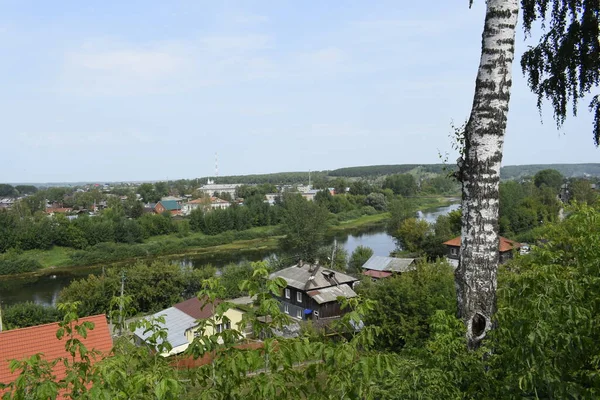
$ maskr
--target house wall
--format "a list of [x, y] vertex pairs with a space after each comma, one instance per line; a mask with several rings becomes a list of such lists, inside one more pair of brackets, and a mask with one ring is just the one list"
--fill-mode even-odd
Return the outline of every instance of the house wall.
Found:
[[[230, 319], [231, 329], [239, 330], [243, 337], [246, 337], [246, 331], [240, 328], [241, 321], [244, 313], [240, 309], [231, 308], [224, 313], [224, 316]], [[186, 338], [190, 344], [193, 340], [197, 331], [198, 331], [199, 327], [195, 327], [186, 331]], [[212, 336], [215, 332], [214, 327], [210, 326], [206, 326], [204, 330], [202, 336]], [[220, 321], [216, 321], [217, 324], [222, 322]]]
[[[281, 297], [277, 297], [280, 303], [280, 310], [294, 318], [299, 319], [312, 319], [314, 314], [307, 315], [303, 314], [305, 309], [309, 309], [318, 312], [319, 318], [327, 318], [336, 317], [344, 314], [347, 310], [341, 310], [341, 306], [337, 301], [321, 304], [319, 304], [315, 301], [305, 292], [291, 287], [287, 287], [290, 292], [290, 298], [285, 297], [287, 296], [284, 288]], [[298, 301], [298, 293], [301, 293], [301, 301]], [[286, 304], [287, 306], [287, 313], [286, 310]]]
[[164, 206], [161, 205], [163, 204], [157, 204], [155, 207], [155, 211], [157, 214], [161, 214], [166, 210]]
[[[459, 260], [459, 247], [455, 246], [447, 246], [447, 257], [450, 259], [455, 260]], [[505, 252], [500, 252], [499, 257], [499, 263], [503, 263], [513, 258], [513, 251], [507, 251]], [[454, 253], [453, 251], [454, 248]]]

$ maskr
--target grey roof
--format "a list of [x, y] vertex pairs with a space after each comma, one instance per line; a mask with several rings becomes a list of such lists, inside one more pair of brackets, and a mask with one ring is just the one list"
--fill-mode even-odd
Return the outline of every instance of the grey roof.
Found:
[[358, 295], [346, 284], [338, 286], [334, 286], [321, 289], [313, 290], [306, 293], [319, 304], [321, 304], [336, 301], [338, 297], [343, 297], [350, 298], [355, 297]]
[[270, 274], [271, 279], [280, 277], [286, 280], [288, 286], [305, 291], [340, 285], [346, 283], [351, 283], [358, 280], [349, 275], [337, 271], [333, 271], [316, 265], [312, 265], [304, 262], [301, 266], [295, 265]]
[[256, 299], [256, 295], [251, 297], [249, 296], [244, 296], [228, 300], [225, 300], [228, 302], [237, 305], [252, 305]]
[[[174, 307], [170, 307], [151, 316], [152, 317], [164, 317], [165, 322], [158, 325], [167, 329], [167, 341], [172, 345], [170, 346], [175, 347], [188, 343], [185, 333], [187, 329], [191, 328], [197, 325], [197, 321], [194, 318]], [[150, 331], [145, 333], [143, 328], [137, 328], [134, 333], [137, 336], [145, 341], [149, 337], [153, 334]]]
[[414, 263], [416, 259], [412, 258], [398, 258], [378, 256], [375, 255], [370, 258], [367, 261], [362, 267], [363, 269], [370, 270], [382, 271], [397, 272], [404, 272], [415, 269]]

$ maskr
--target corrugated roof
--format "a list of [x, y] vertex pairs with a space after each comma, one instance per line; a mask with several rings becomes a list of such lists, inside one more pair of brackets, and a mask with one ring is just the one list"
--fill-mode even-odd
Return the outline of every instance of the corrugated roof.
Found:
[[361, 268], [368, 270], [383, 271], [400, 272], [400, 273], [415, 269], [415, 258], [400, 258], [377, 256], [374, 255], [368, 259], [366, 263]]
[[164, 200], [166, 201], [161, 201], [157, 204], [161, 204], [167, 211], [179, 210], [181, 209], [181, 205], [176, 202], [178, 201], [172, 200]]
[[304, 291], [328, 287], [340, 284], [351, 283], [358, 280], [349, 275], [337, 271], [333, 271], [307, 263], [300, 266], [295, 265], [273, 273], [269, 276], [272, 279], [280, 277], [286, 280], [288, 286], [296, 288]]
[[[196, 318], [193, 317], [174, 307], [170, 307], [162, 311], [153, 314], [152, 317], [163, 317], [165, 322], [158, 325], [167, 329], [167, 340], [171, 345], [174, 348], [188, 343], [185, 333], [187, 329], [191, 328], [197, 325]], [[137, 328], [134, 333], [137, 336], [145, 341], [148, 337], [152, 336], [152, 332], [144, 332], [144, 328]], [[162, 343], [160, 338], [158, 343]]]
[[[22, 360], [30, 357], [38, 353], [42, 353], [44, 358], [49, 361], [64, 357], [72, 358], [70, 354], [65, 350], [66, 336], [61, 340], [57, 339], [56, 333], [59, 328], [58, 323], [52, 323], [37, 326], [0, 332], [0, 382], [9, 383], [18, 377], [17, 373], [11, 374], [8, 362], [13, 359]], [[105, 315], [104, 314], [79, 319], [78, 324], [85, 322], [94, 322], [94, 329], [88, 330], [86, 339], [75, 333], [75, 337], [81, 341], [89, 351], [96, 350], [106, 356], [112, 348], [112, 341]], [[60, 362], [55, 365], [53, 372], [57, 380], [63, 379], [65, 375], [65, 365]], [[92, 359], [92, 363], [98, 360]]]
[[[499, 247], [499, 251], [502, 252], [510, 251], [514, 249], [518, 249], [521, 247], [521, 243], [505, 238], [500, 236]], [[454, 238], [443, 243], [445, 245], [449, 246], [460, 247], [461, 243], [461, 236]]]
[[319, 304], [321, 304], [336, 301], [338, 297], [342, 297], [349, 298], [355, 297], [358, 295], [346, 284], [338, 286], [334, 286], [321, 289], [313, 290], [306, 293]]

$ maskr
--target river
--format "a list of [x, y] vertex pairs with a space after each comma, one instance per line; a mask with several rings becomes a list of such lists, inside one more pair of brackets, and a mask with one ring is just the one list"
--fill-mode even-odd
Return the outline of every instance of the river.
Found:
[[[81, 268], [57, 275], [25, 278], [16, 278], [0, 282], [0, 303], [4, 306], [22, 302], [31, 301], [39, 304], [52, 305], [56, 304], [60, 291], [73, 280], [85, 277], [92, 273], [101, 273], [102, 268], [95, 267], [93, 268]], [[360, 245], [369, 247], [373, 250], [375, 255], [386, 256], [396, 248], [396, 241], [385, 230], [385, 225], [358, 229], [354, 232], [337, 234], [328, 238], [327, 241], [330, 245], [334, 240], [350, 254]], [[209, 263], [218, 268], [233, 262], [252, 261], [262, 260], [274, 254], [270, 249], [260, 251], [240, 251], [199, 256], [173, 258], [173, 261], [199, 268]], [[458, 209], [458, 204], [417, 212], [417, 217], [431, 223], [435, 222], [438, 216], [446, 214], [451, 211]]]

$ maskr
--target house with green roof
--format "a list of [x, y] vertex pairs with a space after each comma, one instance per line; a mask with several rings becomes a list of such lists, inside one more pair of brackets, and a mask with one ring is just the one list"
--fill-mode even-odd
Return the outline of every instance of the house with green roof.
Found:
[[162, 200], [155, 204], [154, 213], [161, 214], [166, 211], [172, 214], [170, 215], [177, 215], [181, 214], [182, 206], [175, 200]]

